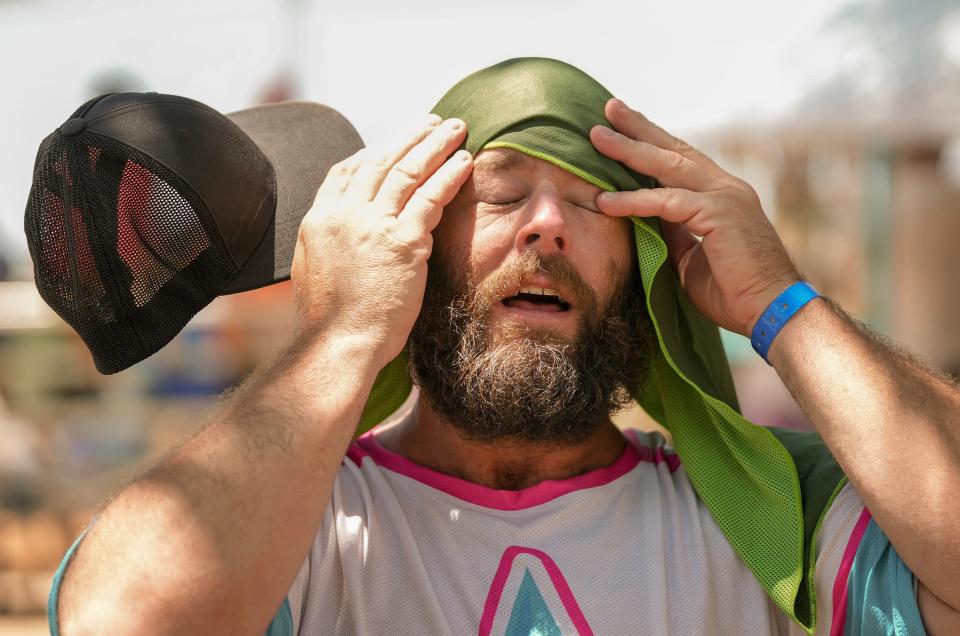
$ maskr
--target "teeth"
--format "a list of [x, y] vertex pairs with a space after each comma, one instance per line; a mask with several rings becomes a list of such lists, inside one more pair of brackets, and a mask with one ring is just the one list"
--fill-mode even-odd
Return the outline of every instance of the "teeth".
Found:
[[559, 299], [559, 293], [555, 289], [549, 288], [545, 288], [529, 286], [525, 286], [520, 288], [519, 293], [557, 296]]

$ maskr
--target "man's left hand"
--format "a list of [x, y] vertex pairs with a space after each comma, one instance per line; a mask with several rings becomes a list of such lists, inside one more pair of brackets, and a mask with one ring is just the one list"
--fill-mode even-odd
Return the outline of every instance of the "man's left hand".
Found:
[[[769, 360], [838, 461], [875, 520], [918, 581], [918, 603], [928, 633], [960, 633], [960, 593], [956, 584], [960, 566], [960, 546], [956, 531], [960, 517], [955, 495], [960, 487], [960, 392], [954, 382], [868, 332], [830, 304], [812, 303], [785, 326], [770, 351]], [[749, 184], [725, 172], [706, 156], [645, 119], [614, 98], [606, 104], [605, 114], [617, 132], [596, 125], [589, 136], [599, 151], [641, 173], [656, 177], [664, 187], [598, 195], [597, 204], [606, 215], [660, 216], [670, 256], [689, 297], [702, 312], [721, 326], [748, 336], [761, 312], [799, 276]]]
[[756, 193], [748, 183], [726, 172], [704, 154], [654, 124], [619, 100], [611, 98], [605, 106], [605, 115], [616, 130], [596, 125], [589, 134], [598, 151], [640, 173], [656, 178], [663, 187], [597, 195], [597, 205], [601, 211], [612, 216], [661, 217], [663, 233], [671, 260], [690, 299], [701, 312], [721, 327], [749, 337], [755, 323], [766, 308], [782, 291], [801, 278], [763, 209]]

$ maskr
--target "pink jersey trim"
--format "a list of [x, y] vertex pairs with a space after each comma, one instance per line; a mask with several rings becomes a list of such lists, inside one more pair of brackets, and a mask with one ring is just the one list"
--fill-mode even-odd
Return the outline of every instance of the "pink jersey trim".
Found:
[[348, 448], [346, 455], [351, 460], [358, 466], [360, 466], [363, 458], [368, 456], [368, 453], [354, 441]]
[[653, 449], [641, 443], [637, 435], [637, 431], [633, 429], [629, 429], [624, 432], [626, 438], [632, 442], [637, 449], [640, 455], [640, 461], [651, 462], [657, 464], [666, 463], [671, 473], [675, 472], [681, 466], [681, 460], [676, 454], [668, 453], [661, 447]]
[[504, 551], [499, 564], [486, 599], [479, 627], [479, 636], [488, 636], [491, 632], [504, 587], [507, 581], [512, 563], [519, 554], [528, 553], [541, 561], [549, 576], [568, 615], [574, 624], [580, 636], [593, 636], [593, 632], [579, 606], [564, 576], [552, 558], [544, 552], [533, 548], [518, 546], [510, 546]]
[[852, 531], [841, 560], [833, 588], [833, 613], [830, 636], [843, 636], [846, 620], [849, 575], [855, 556], [871, 518], [869, 510], [865, 507], [862, 512]]
[[626, 474], [642, 461], [657, 463], [665, 462], [672, 472], [680, 465], [679, 458], [660, 449], [654, 450], [639, 444], [637, 438], [629, 434], [625, 436], [628, 442], [618, 459], [612, 464], [569, 479], [545, 481], [528, 488], [519, 490], [499, 490], [483, 486], [424, 467], [382, 447], [371, 430], [360, 437], [348, 448], [347, 457], [359, 466], [364, 457], [370, 457], [377, 465], [406, 476], [465, 501], [484, 507], [500, 510], [519, 510], [542, 504], [574, 491], [605, 485]]

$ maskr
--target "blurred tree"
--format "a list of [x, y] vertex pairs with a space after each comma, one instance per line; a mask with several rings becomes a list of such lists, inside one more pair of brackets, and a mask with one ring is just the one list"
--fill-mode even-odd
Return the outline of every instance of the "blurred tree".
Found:
[[940, 100], [925, 99], [933, 93], [953, 92], [956, 100], [956, 90], [960, 85], [960, 66], [946, 52], [947, 43], [943, 27], [953, 19], [960, 17], [960, 4], [955, 0], [859, 0], [839, 8], [824, 24], [824, 35], [837, 36], [845, 43], [843, 59], [838, 60], [836, 72], [804, 101], [806, 106], [824, 115], [839, 107], [845, 110], [861, 98], [875, 99], [883, 97], [892, 113], [917, 113], [937, 104], [944, 105]]

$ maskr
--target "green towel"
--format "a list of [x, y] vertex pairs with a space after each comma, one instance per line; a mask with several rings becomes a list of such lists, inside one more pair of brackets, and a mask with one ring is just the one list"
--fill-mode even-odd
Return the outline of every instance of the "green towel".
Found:
[[[752, 424], [740, 415], [730, 371], [717, 328], [690, 303], [668, 259], [658, 219], [632, 218], [638, 259], [650, 315], [661, 347], [646, 384], [636, 399], [650, 415], [671, 432], [677, 452], [696, 491], [744, 563], [753, 572], [773, 602], [811, 633], [815, 628], [816, 605], [813, 587], [814, 537], [824, 512], [844, 481], [842, 475], [818, 439], [804, 434], [778, 433]], [[466, 149], [475, 154], [486, 148], [507, 147], [550, 162], [608, 191], [657, 187], [656, 181], [596, 152], [587, 134], [595, 124], [608, 125], [603, 109], [611, 94], [591, 77], [567, 63], [541, 58], [510, 59], [468, 76], [449, 90], [432, 111], [444, 117], [459, 117], [467, 123]], [[404, 354], [381, 371], [364, 412], [360, 430], [367, 430], [395, 410], [410, 392]], [[798, 473], [797, 464], [817, 468]]]

